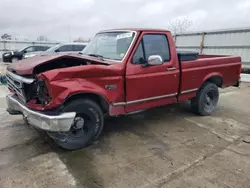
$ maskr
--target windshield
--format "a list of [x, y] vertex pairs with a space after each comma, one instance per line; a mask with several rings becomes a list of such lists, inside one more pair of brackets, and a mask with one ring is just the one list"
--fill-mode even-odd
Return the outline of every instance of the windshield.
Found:
[[31, 47], [32, 46], [26, 47], [28, 46], [25, 47], [19, 50], [22, 52], [27, 49]]
[[53, 52], [61, 46], [61, 44], [58, 44], [52, 47], [45, 51], [52, 52]]
[[118, 32], [114, 32], [98, 33], [93, 39], [84, 49], [82, 52], [83, 55], [86, 55], [98, 57], [105, 59], [120, 60], [122, 60], [126, 54], [133, 40], [135, 34], [134, 32], [120, 31]]

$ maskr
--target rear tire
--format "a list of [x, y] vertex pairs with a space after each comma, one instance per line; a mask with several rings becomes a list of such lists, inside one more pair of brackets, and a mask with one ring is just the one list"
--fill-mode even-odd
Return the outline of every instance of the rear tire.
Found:
[[12, 57], [14, 58], [11, 58], [11, 63], [15, 63], [19, 61], [20, 60], [16, 57]]
[[193, 111], [194, 112], [199, 115], [204, 116], [206, 116], [211, 115], [211, 114], [215, 109], [217, 105], [219, 98], [219, 91], [217, 85], [213, 83], [209, 82], [205, 82], [200, 89], [199, 89], [195, 98], [191, 99], [191, 107]]
[[[101, 109], [97, 103], [91, 100], [87, 99], [80, 99], [76, 100], [71, 102], [72, 103], [67, 104], [63, 110], [63, 112], [76, 112], [76, 116], [73, 124], [68, 132], [62, 133], [49, 133], [49, 137], [50, 136], [54, 139], [56, 144], [57, 144], [61, 147], [68, 150], [74, 150], [83, 148], [87, 146], [97, 139], [101, 133], [104, 123], [103, 113]], [[57, 138], [62, 138], [60, 139]]]

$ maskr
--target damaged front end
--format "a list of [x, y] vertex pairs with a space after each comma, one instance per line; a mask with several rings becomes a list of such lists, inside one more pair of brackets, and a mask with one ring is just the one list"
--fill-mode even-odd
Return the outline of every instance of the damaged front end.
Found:
[[6, 110], [11, 114], [22, 114], [26, 120], [29, 124], [35, 126], [35, 127], [46, 131], [57, 132], [65, 132], [69, 131], [71, 126], [74, 121], [74, 119], [76, 114], [75, 112], [63, 113], [58, 115], [52, 116], [54, 115], [47, 115], [43, 113], [38, 111], [34, 111], [28, 108], [18, 100], [18, 99], [15, 94], [10, 94], [6, 97], [8, 109]]
[[28, 67], [27, 61], [23, 61], [12, 65], [7, 68], [7, 85], [12, 94], [7, 96], [7, 101], [8, 107], [7, 111], [11, 114], [22, 114], [28, 122], [30, 124], [41, 129], [52, 132], [67, 132], [74, 121], [75, 113], [62, 113], [65, 100], [75, 94], [82, 93], [90, 93], [99, 94], [100, 98], [104, 98], [105, 109], [108, 109], [108, 101], [119, 100], [123, 100], [123, 90], [106, 91], [105, 86], [111, 82], [121, 88], [123, 88], [123, 72], [124, 66], [121, 64], [115, 64], [112, 66], [108, 66], [109, 64], [105, 63], [98, 59], [90, 57], [66, 56], [56, 56], [54, 57], [47, 57], [31, 58], [35, 62], [30, 62], [32, 67]]
[[[35, 58], [30, 58], [34, 61], [28, 60], [23, 60], [18, 63], [9, 65], [7, 68], [7, 84], [10, 91], [15, 94], [20, 101], [28, 107], [36, 110], [40, 110], [52, 108], [56, 106], [48, 106], [52, 98], [49, 93], [48, 88], [46, 85], [46, 80], [48, 85], [50, 81], [44, 79], [47, 79], [41, 75], [45, 73], [51, 72], [45, 75], [49, 75], [51, 81], [51, 77], [54, 77], [61, 72], [57, 70], [63, 70], [69, 68], [76, 68], [76, 70], [83, 66], [93, 63], [93, 61], [84, 59], [77, 56], [69, 56], [47, 56], [43, 57], [43, 56]], [[64, 80], [64, 77], [70, 76], [72, 75], [64, 75], [59, 78]], [[74, 74], [74, 69], [71, 74]]]
[[7, 81], [7, 85], [10, 91], [16, 94], [21, 101], [25, 103], [26, 103], [28, 99], [27, 98], [26, 92], [25, 92], [28, 88], [26, 87], [29, 87], [29, 89], [34, 88], [32, 87], [33, 85], [35, 80], [31, 78], [28, 78], [20, 76], [9, 71], [8, 70], [6, 75]]
[[36, 79], [26, 78], [15, 74], [8, 71], [7, 74], [7, 83], [8, 87], [12, 94], [7, 95], [6, 99], [8, 108], [7, 107], [7, 111], [12, 115], [23, 115], [28, 122], [30, 124], [38, 128], [46, 131], [57, 132], [67, 132], [70, 128], [74, 120], [75, 116], [74, 112], [58, 114], [59, 115], [48, 115], [44, 113], [39, 111], [33, 110], [27, 107], [27, 103], [34, 102], [37, 104], [43, 105], [48, 104], [51, 99], [49, 95], [44, 81], [40, 79]]
[[45, 82], [43, 79], [39, 78], [36, 81], [36, 95], [35, 99], [37, 104], [46, 105], [48, 105], [52, 98], [49, 93]]
[[10, 91], [15, 94], [20, 101], [25, 104], [29, 102], [30, 101], [35, 101], [36, 104], [46, 105], [50, 102], [51, 98], [49, 94], [44, 80], [40, 78], [35, 79], [31, 78], [28, 78], [20, 76], [9, 71], [7, 71], [7, 76], [6, 74], [7, 80], [7, 85]]

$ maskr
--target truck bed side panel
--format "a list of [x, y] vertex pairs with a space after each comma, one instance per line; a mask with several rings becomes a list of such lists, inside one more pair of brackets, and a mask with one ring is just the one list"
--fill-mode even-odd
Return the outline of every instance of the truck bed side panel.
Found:
[[189, 99], [195, 97], [197, 91], [205, 81], [212, 77], [217, 76], [221, 77], [223, 82], [222, 83], [222, 87], [226, 87], [231, 86], [237, 83], [239, 77], [241, 66], [241, 58], [239, 57], [212, 57], [208, 58], [200, 58], [194, 61], [181, 62], [182, 70], [181, 86], [180, 87], [179, 101], [181, 101]]

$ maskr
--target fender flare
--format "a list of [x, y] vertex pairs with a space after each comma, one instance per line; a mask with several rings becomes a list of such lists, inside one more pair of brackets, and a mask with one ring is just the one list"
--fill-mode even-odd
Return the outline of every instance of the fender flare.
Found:
[[90, 91], [86, 92], [80, 91], [75, 93], [74, 93], [66, 97], [62, 104], [64, 105], [73, 100], [75, 100], [81, 98], [88, 98], [93, 100], [99, 104], [103, 110], [103, 111], [107, 112], [109, 109], [110, 102], [108, 101], [106, 97], [105, 97], [101, 94], [94, 92]]
[[223, 83], [223, 75], [221, 73], [217, 72], [212, 72], [214, 73], [210, 73], [205, 76], [202, 82], [202, 85], [207, 81], [211, 79], [212, 81], [213, 78], [217, 78], [221, 79], [221, 84], [219, 83], [215, 83], [217, 86], [222, 87]]

